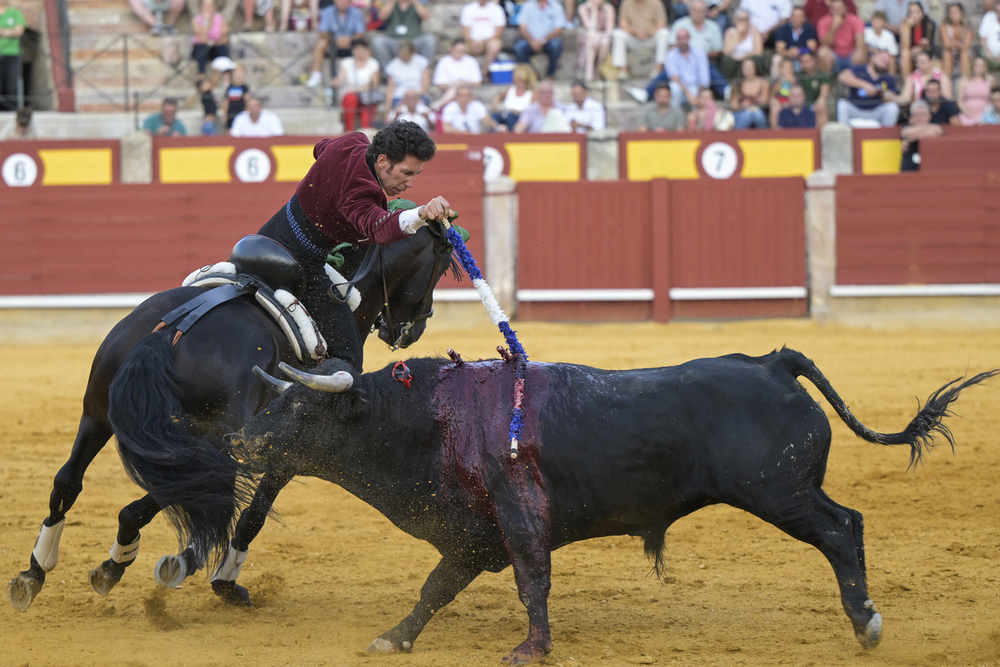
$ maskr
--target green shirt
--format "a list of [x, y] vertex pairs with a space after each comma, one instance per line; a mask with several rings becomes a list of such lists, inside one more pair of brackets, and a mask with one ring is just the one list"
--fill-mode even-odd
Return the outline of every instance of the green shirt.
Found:
[[[155, 113], [147, 118], [143, 124], [143, 129], [155, 135], [164, 123], [164, 121], [161, 113]], [[182, 122], [176, 118], [171, 126], [169, 136], [186, 136], [186, 129]]]
[[[25, 27], [25, 21], [23, 13], [18, 9], [14, 7], [9, 7], [0, 14], [0, 29], [7, 30], [18, 27]], [[20, 37], [0, 37], [0, 56], [17, 56], [21, 54]]]
[[811, 105], [815, 102], [820, 94], [823, 83], [832, 86], [832, 80], [829, 75], [819, 71], [817, 71], [812, 75], [801, 73], [797, 75], [797, 82], [803, 87], [807, 103]]

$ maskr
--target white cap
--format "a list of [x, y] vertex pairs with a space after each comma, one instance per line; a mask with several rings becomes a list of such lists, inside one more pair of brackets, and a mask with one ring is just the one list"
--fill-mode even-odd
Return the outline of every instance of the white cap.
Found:
[[214, 59], [211, 64], [212, 68], [220, 72], [232, 71], [236, 69], [237, 65], [232, 59], [226, 56], [221, 56]]

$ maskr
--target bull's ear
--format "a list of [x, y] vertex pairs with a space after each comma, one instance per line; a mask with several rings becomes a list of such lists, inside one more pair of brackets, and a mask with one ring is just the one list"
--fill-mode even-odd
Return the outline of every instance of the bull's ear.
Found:
[[257, 377], [272, 389], [279, 394], [281, 394], [295, 384], [292, 382], [284, 381], [272, 376], [260, 368], [259, 366], [255, 365], [252, 370]]
[[279, 367], [284, 373], [298, 382], [313, 389], [329, 393], [342, 393], [348, 390], [353, 386], [354, 378], [352, 374], [346, 371], [338, 371], [330, 375], [317, 375], [301, 371], [281, 361]]

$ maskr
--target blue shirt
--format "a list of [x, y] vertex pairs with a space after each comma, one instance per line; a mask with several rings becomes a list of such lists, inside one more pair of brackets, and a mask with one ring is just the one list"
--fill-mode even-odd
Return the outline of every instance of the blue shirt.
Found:
[[353, 5], [348, 6], [345, 16], [341, 17], [335, 5], [321, 8], [319, 14], [319, 32], [327, 32], [336, 37], [352, 37], [366, 32], [366, 26], [360, 9]]
[[692, 93], [697, 93], [699, 88], [708, 87], [710, 82], [709, 66], [707, 56], [703, 51], [691, 45], [686, 57], [676, 46], [667, 51], [664, 62], [665, 70], [669, 77], [678, 76], [682, 84]]
[[[873, 79], [869, 73], [867, 65], [862, 65], [851, 66], [850, 71], [860, 79], [868, 82], [885, 91], [897, 92], [895, 78], [887, 72], [882, 73], [877, 79]], [[882, 95], [870, 97], [863, 89], [855, 88], [850, 88], [849, 101], [854, 104], [857, 108], [867, 110], [874, 109], [884, 102]]]
[[566, 26], [565, 12], [561, 3], [555, 0], [548, 0], [544, 9], [539, 4], [537, 0], [529, 0], [523, 7], [518, 16], [518, 23], [526, 28], [529, 34], [536, 40], [542, 41], [555, 30]]
[[1000, 115], [991, 105], [984, 113], [982, 119], [982, 124], [1000, 124]]
[[777, 123], [780, 128], [814, 128], [816, 125], [816, 120], [815, 113], [811, 107], [806, 106], [801, 109], [800, 113], [795, 114], [791, 107], [786, 107], [781, 110], [779, 114]]
[[808, 44], [809, 39], [818, 41], [817, 32], [812, 25], [807, 22], [803, 24], [803, 26], [798, 38], [794, 37], [790, 22], [783, 24], [777, 28], [774, 34], [775, 42], [780, 41], [785, 43], [787, 47], [796, 47], [799, 49], [810, 48]]

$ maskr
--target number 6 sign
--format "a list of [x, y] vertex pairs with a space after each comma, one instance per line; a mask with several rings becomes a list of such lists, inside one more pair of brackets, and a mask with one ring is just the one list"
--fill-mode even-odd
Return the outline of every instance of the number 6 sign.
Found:
[[38, 167], [34, 159], [28, 155], [23, 153], [13, 153], [4, 160], [0, 173], [7, 186], [12, 187], [26, 187], [34, 184], [38, 175]]

